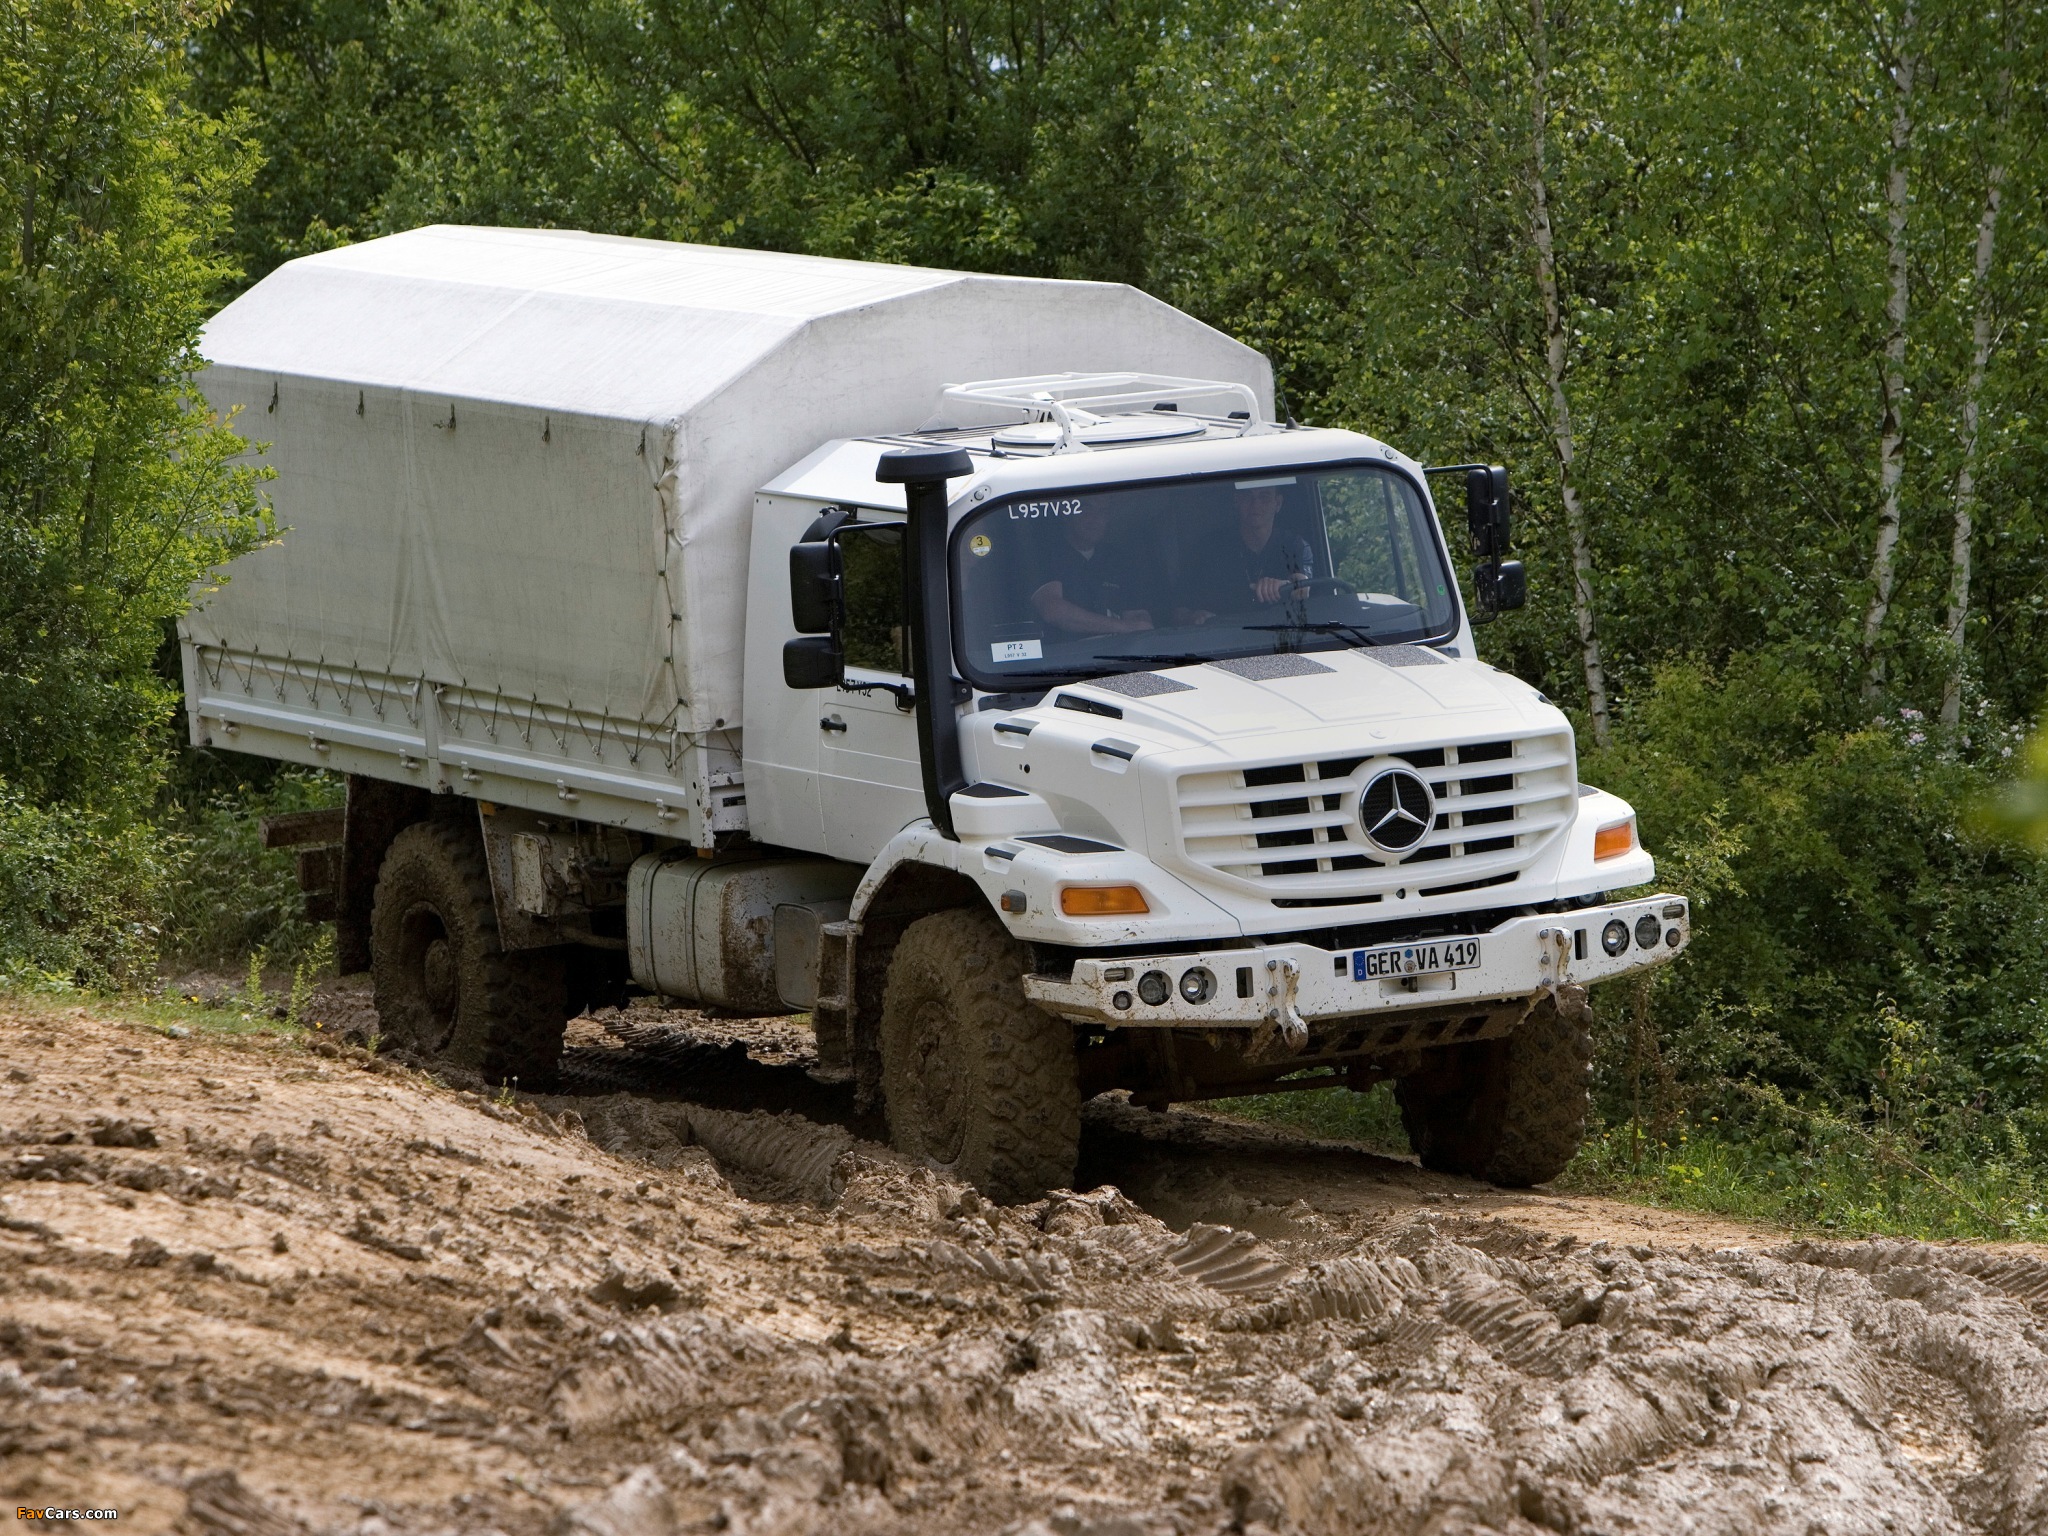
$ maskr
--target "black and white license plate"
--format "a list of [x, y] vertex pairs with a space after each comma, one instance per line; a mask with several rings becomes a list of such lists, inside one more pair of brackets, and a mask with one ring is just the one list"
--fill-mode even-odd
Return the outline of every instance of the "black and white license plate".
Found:
[[1353, 980], [1411, 976], [1476, 968], [1480, 963], [1480, 941], [1474, 938], [1441, 940], [1355, 951], [1352, 958]]

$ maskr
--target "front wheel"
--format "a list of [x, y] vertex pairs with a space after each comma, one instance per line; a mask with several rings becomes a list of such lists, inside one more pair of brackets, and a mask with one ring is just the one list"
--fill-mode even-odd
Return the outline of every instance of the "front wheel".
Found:
[[1508, 1038], [1425, 1050], [1421, 1069], [1396, 1081], [1396, 1097], [1411, 1145], [1425, 1169], [1472, 1176], [1507, 1187], [1524, 1187], [1554, 1179], [1570, 1162], [1584, 1138], [1593, 1046], [1584, 1002], [1574, 996], [1562, 1010], [1554, 998], [1541, 1000]]
[[1025, 999], [1021, 986], [1030, 955], [987, 911], [955, 910], [924, 917], [906, 928], [890, 964], [879, 1032], [884, 1095], [892, 1143], [898, 1150], [946, 1169], [1001, 1202], [1023, 1202], [1071, 1183], [1077, 1161], [1081, 1104], [1072, 1027]]

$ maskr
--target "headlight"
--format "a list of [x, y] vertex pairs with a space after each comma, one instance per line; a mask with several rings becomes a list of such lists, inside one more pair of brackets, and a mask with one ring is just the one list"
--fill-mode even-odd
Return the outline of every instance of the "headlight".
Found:
[[1151, 970], [1145, 973], [1140, 979], [1138, 985], [1139, 997], [1148, 1005], [1157, 1006], [1165, 1003], [1171, 995], [1172, 982], [1164, 971]]
[[1205, 1003], [1216, 993], [1216, 979], [1213, 973], [1205, 967], [1198, 966], [1190, 969], [1183, 974], [1179, 982], [1179, 993], [1188, 1004], [1197, 1005]]
[[1613, 919], [1606, 924], [1602, 932], [1601, 940], [1604, 951], [1610, 956], [1619, 956], [1628, 948], [1630, 940], [1629, 926], [1621, 919]]
[[1639, 948], [1654, 948], [1661, 938], [1661, 924], [1655, 913], [1646, 913], [1637, 921], [1635, 929], [1635, 938]]

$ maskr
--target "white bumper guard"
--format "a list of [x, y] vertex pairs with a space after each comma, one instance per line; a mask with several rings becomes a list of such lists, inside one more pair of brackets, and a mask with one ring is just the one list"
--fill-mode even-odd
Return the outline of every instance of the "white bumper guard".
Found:
[[1084, 958], [1075, 962], [1070, 979], [1028, 974], [1024, 992], [1039, 1006], [1075, 1022], [1118, 1027], [1269, 1027], [1298, 1043], [1316, 1021], [1385, 1019], [1404, 1014], [1531, 997], [1567, 984], [1581, 987], [1666, 963], [1690, 943], [1689, 905], [1683, 897], [1663, 894], [1626, 902], [1512, 919], [1481, 935], [1380, 944], [1335, 951], [1303, 943], [1278, 943], [1141, 957]]

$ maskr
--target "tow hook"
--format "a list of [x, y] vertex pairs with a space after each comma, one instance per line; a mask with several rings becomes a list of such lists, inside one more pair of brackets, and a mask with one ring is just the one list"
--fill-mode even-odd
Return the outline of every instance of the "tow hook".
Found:
[[1297, 1007], [1300, 970], [1294, 959], [1275, 959], [1266, 960], [1267, 985], [1266, 994], [1267, 1006], [1262, 1024], [1248, 1048], [1247, 1056], [1255, 1061], [1268, 1054], [1290, 1054], [1299, 1052], [1307, 1043], [1309, 1030]]

